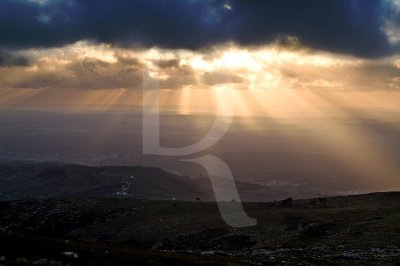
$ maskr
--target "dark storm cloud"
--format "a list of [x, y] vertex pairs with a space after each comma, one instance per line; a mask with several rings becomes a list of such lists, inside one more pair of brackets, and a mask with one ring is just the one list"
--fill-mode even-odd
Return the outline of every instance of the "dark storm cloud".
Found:
[[7, 51], [4, 51], [0, 50], [0, 67], [4, 67], [23, 66], [28, 66], [29, 62], [30, 61], [26, 58], [25, 57], [16, 55]]
[[225, 1], [199, 0], [121, 0], [117, 1], [99, 0], [56, 0], [52, 1], [16, 0], [1, 0], [0, 5], [0, 47], [44, 47], [61, 45], [85, 39], [119, 45], [137, 45], [195, 49], [222, 42], [231, 41], [244, 45], [254, 45], [267, 43], [286, 36], [297, 36], [302, 44], [310, 47], [329, 51], [366, 57], [376, 57], [388, 55], [395, 52], [395, 47], [390, 44], [383, 30], [385, 17], [396, 20], [396, 16], [391, 10], [389, 0], [314, 0], [300, 1], [278, 0], [237, 0], [229, 1], [229, 9]]
[[221, 71], [215, 71], [213, 72], [206, 72], [203, 74], [202, 81], [207, 85], [229, 84], [232, 83], [240, 83], [245, 82], [243, 78], [235, 74], [227, 72]]
[[161, 68], [174, 68], [178, 67], [180, 63], [179, 60], [175, 59], [170, 59], [172, 60], [160, 60], [155, 63]]

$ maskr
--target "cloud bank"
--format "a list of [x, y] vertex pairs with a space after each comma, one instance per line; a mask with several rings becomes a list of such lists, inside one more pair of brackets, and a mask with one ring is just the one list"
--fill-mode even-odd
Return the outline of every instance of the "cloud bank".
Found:
[[[163, 50], [159, 48], [136, 50], [82, 42], [60, 48], [26, 50], [9, 58], [4, 56], [3, 61], [13, 65], [0, 67], [0, 88], [47, 88], [70, 89], [132, 89], [141, 90], [143, 76], [159, 81], [160, 89], [180, 89], [184, 88], [205, 89], [222, 87], [240, 90], [257, 89], [318, 89], [366, 91], [371, 90], [400, 90], [400, 57], [377, 59], [365, 59], [315, 51], [300, 47], [290, 49], [276, 45], [244, 49], [233, 44], [215, 47], [206, 51], [174, 50]], [[22, 58], [30, 58], [27, 66]]]

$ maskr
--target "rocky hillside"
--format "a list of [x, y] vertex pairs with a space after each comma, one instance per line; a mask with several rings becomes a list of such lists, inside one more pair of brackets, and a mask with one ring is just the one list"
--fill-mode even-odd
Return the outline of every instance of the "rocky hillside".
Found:
[[[125, 198], [50, 200], [31, 200], [5, 201], [0, 203], [0, 231], [1, 238], [11, 244], [0, 250], [0, 258], [7, 262], [16, 263], [18, 258], [32, 262], [42, 259], [61, 263], [106, 262], [111, 260], [117, 264], [124, 264], [128, 261], [145, 261], [149, 265], [172, 265], [180, 260], [192, 265], [216, 263], [215, 265], [278, 264], [301, 265], [322, 264], [379, 265], [393, 265], [400, 260], [400, 192], [368, 194], [364, 195], [266, 203], [245, 203], [244, 208], [251, 217], [257, 218], [257, 226], [244, 228], [231, 228], [221, 220], [216, 203], [209, 202], [151, 201]], [[68, 257], [64, 252], [72, 252], [78, 254], [77, 258]], [[224, 204], [238, 204], [233, 201]]]

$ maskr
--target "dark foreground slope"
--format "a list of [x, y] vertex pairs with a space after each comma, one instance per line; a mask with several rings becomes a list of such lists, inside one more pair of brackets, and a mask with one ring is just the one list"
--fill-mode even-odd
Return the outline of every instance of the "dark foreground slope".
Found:
[[[316, 264], [393, 265], [400, 260], [400, 194], [395, 192], [309, 200], [299, 200], [283, 206], [281, 202], [267, 203], [245, 203], [244, 206], [249, 215], [258, 219], [257, 226], [245, 228], [233, 228], [226, 225], [220, 217], [216, 203], [209, 202], [149, 201], [130, 199], [19, 200], [0, 203], [0, 221], [1, 241], [0, 258], [6, 264], [47, 261], [77, 264], [107, 264], [166, 265], [207, 264], [223, 265], [274, 264], [305, 265]], [[62, 252], [74, 252], [78, 257], [74, 259], [72, 254], [66, 255]], [[238, 204], [233, 202], [224, 204]]]

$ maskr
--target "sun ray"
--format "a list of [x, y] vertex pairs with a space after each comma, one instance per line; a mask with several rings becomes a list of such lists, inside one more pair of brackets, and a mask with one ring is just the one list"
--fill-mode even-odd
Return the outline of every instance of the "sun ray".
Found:
[[[366, 131], [360, 130], [357, 126], [345, 125], [341, 121], [328, 120], [322, 127], [319, 125], [310, 125], [309, 128], [315, 136], [317, 141], [319, 139], [333, 154], [353, 171], [360, 174], [371, 182], [378, 184], [385, 184], [387, 188], [393, 187], [398, 183], [397, 179], [400, 168], [387, 158], [383, 152], [373, 145], [376, 141], [373, 136]], [[330, 96], [329, 100], [320, 93], [316, 94], [316, 99], [321, 102], [332, 101]], [[341, 104], [337, 103], [333, 105], [339, 109], [336, 112], [346, 114], [346, 109], [340, 108]]]

